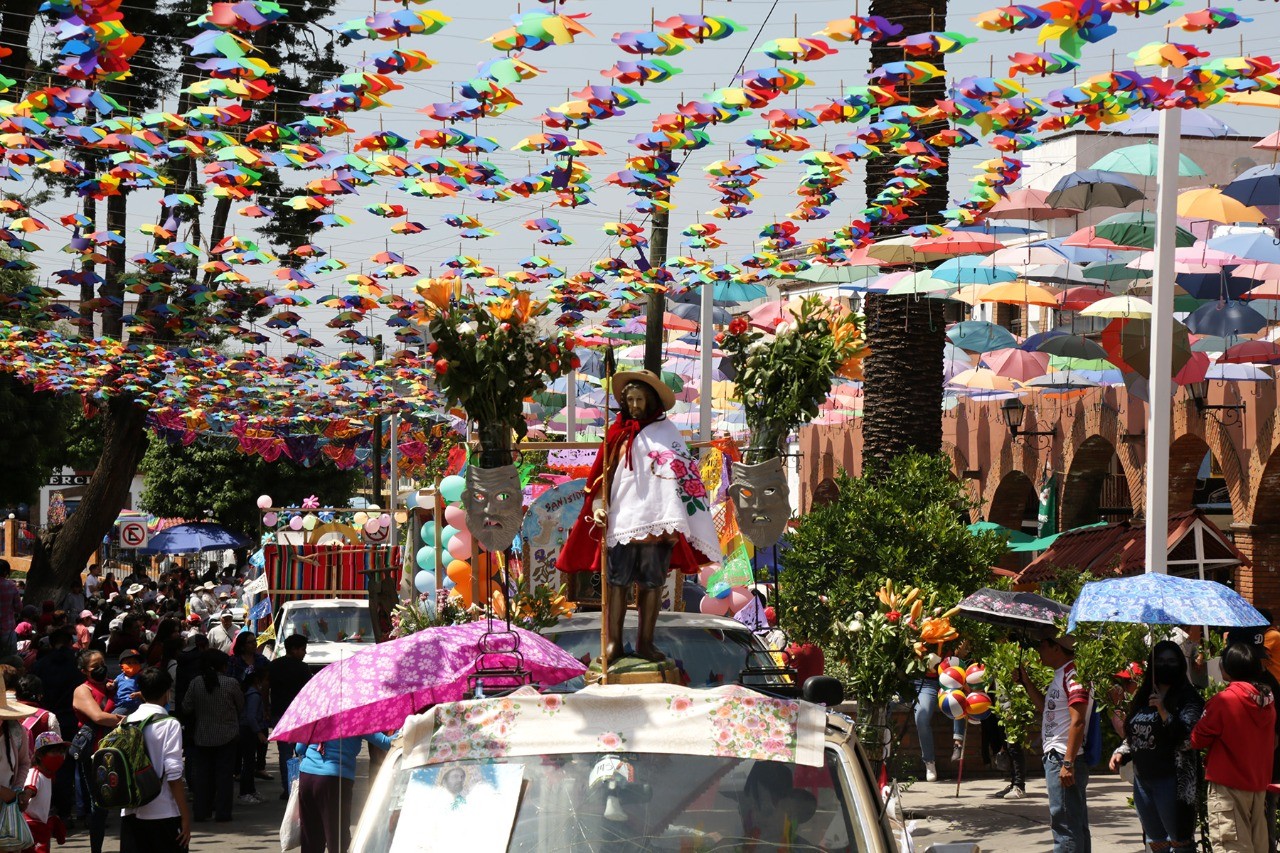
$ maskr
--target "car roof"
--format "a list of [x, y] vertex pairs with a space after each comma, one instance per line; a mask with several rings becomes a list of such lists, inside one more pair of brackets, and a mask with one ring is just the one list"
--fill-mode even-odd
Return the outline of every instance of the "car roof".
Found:
[[364, 599], [342, 598], [344, 599], [305, 599], [286, 601], [281, 608], [292, 606], [321, 607], [358, 606], [368, 606], [368, 601]]
[[[676, 628], [750, 631], [746, 625], [736, 620], [720, 616], [686, 612], [664, 612], [658, 613], [657, 627], [669, 629]], [[560, 620], [551, 631], [598, 631], [601, 623], [601, 615], [598, 611], [576, 613]], [[638, 617], [635, 611], [629, 610], [626, 615], [626, 624], [630, 626], [637, 623]]]

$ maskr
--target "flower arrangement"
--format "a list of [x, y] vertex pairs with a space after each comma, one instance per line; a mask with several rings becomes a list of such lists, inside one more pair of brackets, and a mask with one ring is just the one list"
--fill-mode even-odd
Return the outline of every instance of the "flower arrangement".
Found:
[[[520, 627], [534, 631], [541, 631], [554, 627], [562, 617], [573, 614], [577, 606], [566, 598], [566, 587], [562, 586], [557, 590], [545, 585], [539, 585], [531, 592], [522, 589], [515, 597], [511, 611], [512, 621]], [[505, 618], [507, 611], [507, 601], [502, 591], [495, 589], [492, 594], [491, 603], [495, 618]]]
[[484, 615], [478, 607], [463, 608], [458, 598], [451, 596], [447, 590], [440, 590], [436, 596], [435, 607], [430, 606], [428, 595], [422, 595], [396, 606], [391, 615], [392, 630], [389, 635], [393, 638], [404, 637], [430, 627], [463, 624], [474, 621]]
[[558, 332], [548, 335], [539, 326], [536, 319], [547, 311], [546, 304], [532, 300], [530, 293], [516, 289], [504, 298], [482, 301], [473, 295], [459, 296], [456, 290], [457, 278], [426, 279], [416, 287], [424, 300], [424, 312], [433, 341], [427, 348], [433, 357], [437, 384], [450, 406], [461, 406], [479, 427], [483, 467], [510, 464], [511, 435], [522, 439], [528, 431], [522, 408], [524, 399], [545, 389], [549, 380], [579, 365], [571, 332]]
[[827, 399], [835, 375], [853, 370], [866, 349], [854, 316], [836, 303], [816, 295], [807, 297], [789, 307], [789, 318], [781, 321], [772, 335], [751, 327], [745, 318], [734, 318], [721, 342], [730, 355], [751, 438], [751, 454], [757, 462], [778, 456], [784, 439], [793, 430], [817, 415], [819, 406]]

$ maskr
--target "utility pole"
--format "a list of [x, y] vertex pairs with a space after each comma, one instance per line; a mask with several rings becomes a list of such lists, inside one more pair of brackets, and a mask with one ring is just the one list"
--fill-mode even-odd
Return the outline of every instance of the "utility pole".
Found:
[[[372, 488], [373, 498], [372, 503], [382, 506], [382, 472], [381, 468], [382, 454], [382, 440], [383, 422], [381, 414], [377, 414], [373, 422], [372, 447]], [[385, 349], [382, 335], [378, 335], [374, 345], [375, 361], [383, 361]]]
[[[644, 368], [659, 376], [662, 372], [663, 350], [663, 322], [666, 306], [666, 292], [651, 292], [647, 299], [646, 312], [646, 327], [644, 357]], [[655, 206], [652, 216], [650, 247], [650, 268], [657, 269], [664, 265], [667, 258], [669, 212], [665, 207]]]

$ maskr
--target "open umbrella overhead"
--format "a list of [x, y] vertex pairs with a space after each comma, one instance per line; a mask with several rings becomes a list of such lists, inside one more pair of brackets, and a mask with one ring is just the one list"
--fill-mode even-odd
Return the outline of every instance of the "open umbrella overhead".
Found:
[[[1182, 122], [1181, 135], [1185, 137], [1195, 137], [1214, 138], [1238, 134], [1235, 129], [1203, 109], [1185, 110]], [[1119, 125], [1115, 131], [1122, 135], [1159, 134], [1160, 111], [1146, 109], [1142, 114]]]
[[981, 364], [999, 375], [1022, 383], [1046, 373], [1048, 369], [1049, 355], [1041, 352], [1028, 352], [1018, 348], [1010, 348], [988, 352], [981, 356]]
[[1045, 200], [1054, 208], [1070, 208], [1086, 210], [1098, 207], [1126, 207], [1134, 202], [1145, 198], [1145, 194], [1127, 179], [1117, 173], [1090, 169], [1072, 172], [1058, 181]]
[[1107, 351], [1099, 344], [1084, 337], [1071, 335], [1063, 335], [1050, 338], [1044, 341], [1037, 347], [1038, 351], [1057, 356], [1084, 359], [1105, 359], [1108, 355]]
[[1074, 630], [1078, 622], [1117, 622], [1150, 624], [1205, 625], [1224, 627], [1244, 627], [1267, 625], [1267, 621], [1251, 604], [1236, 592], [1215, 581], [1181, 577], [1160, 573], [1147, 573], [1139, 575], [1089, 582], [1084, 585], [1070, 613], [1069, 629]]
[[162, 531], [151, 539], [146, 548], [138, 549], [141, 554], [173, 554], [192, 553], [243, 548], [252, 544], [251, 540], [230, 531], [217, 524], [208, 522], [195, 522], [177, 525]]
[[1179, 194], [1177, 201], [1177, 215], [1187, 219], [1212, 221], [1225, 224], [1246, 222], [1256, 224], [1265, 221], [1262, 212], [1227, 195], [1218, 187], [1209, 187], [1188, 190]]
[[[1091, 169], [1141, 175], [1151, 177], [1156, 175], [1158, 166], [1158, 147], [1153, 143], [1146, 143], [1117, 149], [1105, 155], [1091, 165]], [[1178, 175], [1182, 177], [1198, 177], [1206, 174], [1201, 167], [1185, 155], [1179, 153]]]
[[[408, 717], [429, 705], [462, 700], [468, 691], [468, 680], [480, 670], [482, 657], [486, 669], [506, 667], [523, 669], [535, 685], [553, 686], [585, 673], [585, 666], [573, 656], [538, 634], [513, 626], [509, 636], [501, 623], [493, 623], [497, 631], [492, 633], [486, 620], [460, 625], [433, 627], [368, 648], [329, 666], [312, 678], [289, 706], [271, 735], [277, 741], [311, 743], [398, 729]], [[495, 683], [508, 684], [497, 675]]]
[[1232, 301], [1232, 302], [1212, 302], [1197, 309], [1187, 318], [1186, 325], [1194, 333], [1224, 337], [1253, 334], [1259, 331], [1267, 325], [1266, 317], [1245, 303]]
[[1224, 194], [1250, 206], [1272, 206], [1280, 204], [1280, 164], [1256, 166], [1241, 173], [1223, 189]]
[[[960, 615], [976, 621], [1013, 629], [1046, 634], [1056, 631], [1057, 620], [1067, 616], [1070, 610], [1067, 606], [1051, 599], [1032, 593], [982, 588], [962, 600], [957, 606]], [[1034, 541], [1029, 536], [1024, 544]]]
[[1043, 220], [1072, 217], [1082, 211], [1066, 207], [1056, 207], [1048, 203], [1048, 191], [1025, 188], [1010, 192], [993, 206], [989, 212], [990, 217], [1002, 219]]
[[948, 329], [946, 333], [948, 340], [960, 349], [980, 353], [992, 350], [1017, 346], [1017, 339], [1011, 332], [993, 323], [985, 321], [968, 320], [957, 323]]

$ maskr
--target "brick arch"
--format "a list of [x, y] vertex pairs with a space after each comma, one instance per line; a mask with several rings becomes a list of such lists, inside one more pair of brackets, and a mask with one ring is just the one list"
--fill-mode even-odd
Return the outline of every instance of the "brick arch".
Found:
[[1250, 489], [1247, 524], [1273, 527], [1280, 524], [1280, 406], [1259, 427], [1256, 435], [1255, 444], [1250, 460]]
[[[1126, 482], [1134, 514], [1138, 516], [1143, 510], [1145, 495], [1144, 490], [1145, 450], [1142, 442], [1126, 440], [1127, 428], [1122, 421], [1122, 411], [1104, 398], [1102, 402], [1090, 405], [1080, 403], [1080, 411], [1073, 423], [1073, 430], [1068, 443], [1069, 451], [1061, 469], [1069, 474], [1076, 464], [1076, 457], [1082, 452], [1093, 453], [1095, 437], [1105, 441], [1119, 460]], [[1064, 482], [1062, 509], [1063, 527], [1067, 516]]]
[[1007, 472], [997, 485], [986, 508], [986, 520], [1013, 530], [1021, 530], [1025, 515], [1025, 510], [1030, 498], [1037, 494], [1035, 484], [1026, 473], [1015, 469]]
[[[1103, 484], [1110, 469], [1112, 457], [1116, 455], [1115, 445], [1104, 435], [1094, 433], [1075, 447], [1063, 481], [1060, 503], [1061, 529], [1069, 529], [1099, 520], [1098, 512]], [[1132, 502], [1133, 490], [1130, 481], [1130, 497]]]
[[1180, 453], [1191, 453], [1196, 446], [1202, 450], [1195, 463], [1197, 470], [1205, 451], [1212, 454], [1222, 472], [1232, 508], [1233, 522], [1241, 522], [1248, 517], [1248, 509], [1251, 496], [1247, 474], [1238, 449], [1229, 430], [1213, 418], [1199, 415], [1190, 400], [1183, 400], [1180, 405], [1175, 403], [1172, 426], [1173, 441], [1171, 445], [1170, 468], [1170, 506], [1172, 511], [1190, 507], [1188, 498], [1179, 503], [1178, 489], [1188, 487], [1176, 481], [1178, 464], [1190, 464], [1190, 460], [1178, 458]]

